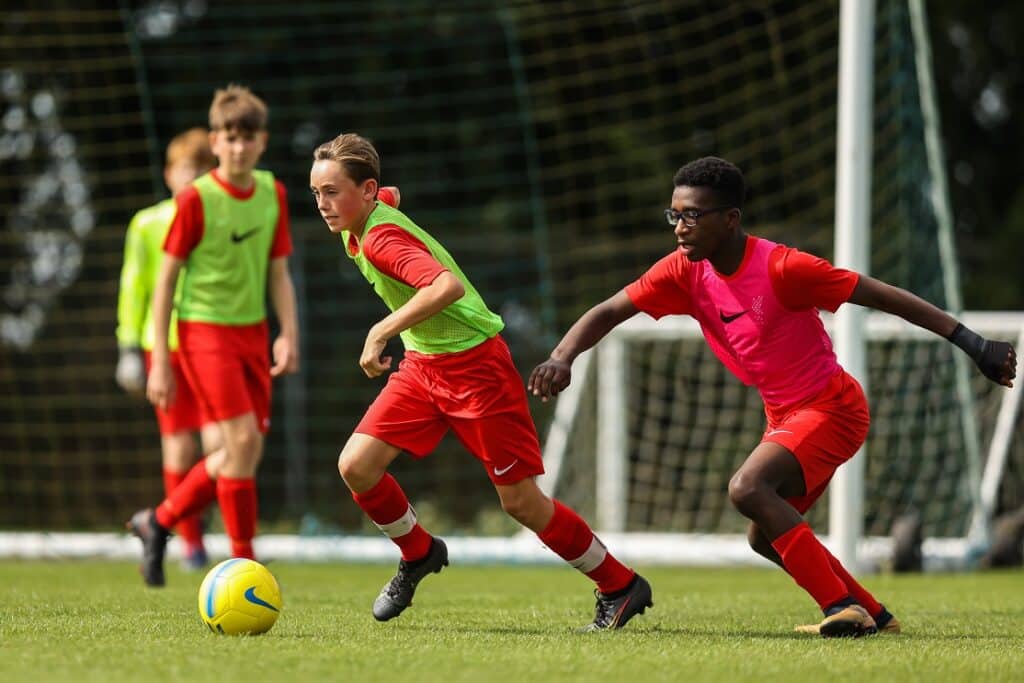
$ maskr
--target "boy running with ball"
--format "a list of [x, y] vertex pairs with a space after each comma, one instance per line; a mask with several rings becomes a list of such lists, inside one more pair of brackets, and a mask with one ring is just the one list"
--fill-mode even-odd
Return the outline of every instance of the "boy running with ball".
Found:
[[543, 470], [538, 437], [527, 406], [526, 392], [500, 332], [505, 324], [489, 308], [442, 244], [403, 213], [379, 202], [380, 160], [372, 143], [356, 134], [344, 134], [316, 148], [309, 182], [319, 211], [330, 230], [341, 235], [343, 248], [392, 312], [369, 330], [358, 362], [368, 377], [375, 378], [392, 369], [392, 357], [382, 355], [389, 338], [400, 335], [406, 354], [345, 445], [339, 457], [339, 471], [359, 507], [402, 551], [397, 574], [385, 585], [373, 605], [374, 618], [386, 622], [410, 606], [419, 581], [449, 564], [446, 544], [423, 529], [398, 482], [386, 470], [403, 449], [416, 458], [427, 457], [449, 429], [484, 466], [506, 513], [535, 532], [550, 549], [596, 583], [596, 615], [586, 630], [617, 629], [652, 605], [650, 586], [645, 579], [618, 561], [574, 511], [543, 494], [534, 480]]

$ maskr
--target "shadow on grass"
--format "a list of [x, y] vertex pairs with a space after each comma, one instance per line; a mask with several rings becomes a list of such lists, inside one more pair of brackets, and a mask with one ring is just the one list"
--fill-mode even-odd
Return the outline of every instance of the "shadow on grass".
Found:
[[[737, 637], [772, 640], [788, 640], [814, 642], [830, 640], [813, 635], [784, 631], [772, 631], [745, 629], [729, 630], [682, 626], [666, 626], [659, 623], [646, 628], [634, 630], [638, 633], [657, 634], [708, 638]], [[930, 641], [942, 642], [961, 641], [978, 641], [1001, 640], [1020, 641], [1020, 635], [1009, 633], [941, 633], [907, 632], [897, 635], [881, 634], [856, 638], [840, 638], [830, 639], [839, 641], [852, 640], [892, 643], [915, 641], [919, 643]]]
[[[810, 644], [827, 640], [814, 636], [792, 632], [747, 629], [735, 630], [726, 630], [696, 627], [656, 625], [631, 627], [611, 632], [581, 633], [573, 626], [555, 629], [540, 624], [536, 626], [455, 624], [448, 622], [443, 627], [446, 632], [473, 636], [483, 634], [509, 637], [552, 638], [576, 637], [581, 638], [634, 638], [665, 637], [685, 639], [745, 639], [771, 641], [805, 641]], [[851, 639], [833, 639], [839, 641], [853, 640], [891, 644], [898, 643], [954, 642], [1019, 641], [1020, 637], [1015, 634], [965, 634], [949, 633], [939, 634], [917, 633], [905, 633], [897, 636], [883, 635]], [[437, 636], [438, 624], [415, 623], [397, 624], [385, 628], [432, 636]], [[304, 640], [331, 640], [339, 634], [324, 632], [292, 632], [282, 636], [287, 639]]]
[[737, 630], [705, 628], [697, 626], [667, 626], [663, 624], [656, 624], [642, 630], [636, 630], [644, 633], [707, 638], [738, 637], [757, 639], [780, 640], [815, 640], [807, 635], [789, 631], [772, 631], [747, 629]]

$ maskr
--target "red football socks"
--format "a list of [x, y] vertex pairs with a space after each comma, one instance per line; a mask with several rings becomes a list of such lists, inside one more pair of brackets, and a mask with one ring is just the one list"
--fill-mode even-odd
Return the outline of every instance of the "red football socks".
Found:
[[772, 541], [772, 546], [779, 554], [787, 571], [801, 587], [813, 597], [822, 609], [834, 604], [848, 597], [851, 592], [844, 581], [833, 571], [828, 552], [815, 536], [807, 523], [802, 522]]
[[386, 472], [379, 482], [370, 489], [361, 493], [353, 492], [352, 497], [358, 505], [384, 534], [388, 536], [400, 549], [403, 560], [409, 562], [421, 559], [427, 555], [430, 550], [432, 538], [417, 522], [415, 512], [397, 481]]
[[587, 523], [576, 512], [554, 499], [554, 513], [547, 525], [538, 536], [541, 541], [564, 560], [593, 580], [601, 593], [610, 594], [624, 589], [633, 579], [635, 572], [622, 564], [611, 554], [594, 534]]
[[825, 551], [829, 559], [830, 565], [833, 571], [845, 585], [850, 594], [857, 603], [866, 609], [873, 618], [881, 614], [883, 607], [873, 596], [850, 575], [837, 559], [826, 548]]
[[255, 559], [252, 543], [256, 528], [257, 512], [257, 496], [254, 478], [233, 479], [221, 476], [216, 481], [216, 491], [226, 532], [230, 540], [232, 557]]
[[206, 469], [204, 460], [200, 460], [189, 471], [180, 482], [169, 493], [163, 502], [157, 507], [155, 512], [157, 521], [162, 527], [169, 530], [176, 526], [179, 522], [191, 515], [197, 515], [217, 498], [217, 490], [215, 481], [211, 479]]
[[[199, 513], [193, 513], [181, 519], [174, 529], [189, 548], [194, 548], [202, 545], [202, 534], [201, 519]], [[163, 478], [165, 489], [165, 495], [169, 495], [185, 478], [187, 473], [174, 471], [163, 468]]]

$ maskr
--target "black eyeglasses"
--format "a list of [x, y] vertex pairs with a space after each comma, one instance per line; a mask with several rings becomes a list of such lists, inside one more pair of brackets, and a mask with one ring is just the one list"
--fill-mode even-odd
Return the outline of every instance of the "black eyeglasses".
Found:
[[699, 218], [705, 215], [733, 208], [732, 206], [721, 206], [703, 210], [688, 209], [681, 212], [677, 212], [671, 208], [665, 209], [664, 214], [669, 225], [675, 227], [681, 219], [686, 227], [695, 227]]

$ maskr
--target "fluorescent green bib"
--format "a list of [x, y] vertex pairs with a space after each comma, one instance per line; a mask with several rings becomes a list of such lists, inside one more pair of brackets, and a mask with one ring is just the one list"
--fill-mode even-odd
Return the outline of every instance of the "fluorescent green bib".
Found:
[[[376, 227], [383, 224], [393, 224], [409, 232], [423, 243], [437, 261], [461, 281], [465, 289], [465, 295], [430, 318], [402, 332], [400, 336], [406, 349], [426, 354], [438, 354], [462, 351], [472, 348], [493, 337], [503, 329], [504, 324], [500, 316], [490, 311], [476, 290], [444, 247], [403, 213], [379, 202], [369, 217], [363, 235], [364, 239]], [[346, 252], [390, 309], [394, 311], [410, 300], [417, 290], [413, 287], [388, 276], [378, 270], [364, 257], [361, 248], [354, 256], [347, 248], [350, 233], [343, 231], [342, 237]]]
[[230, 325], [244, 325], [260, 322], [266, 318], [266, 283], [270, 251], [279, 216], [279, 207], [273, 174], [267, 171], [253, 171], [255, 189], [251, 197], [244, 199], [235, 198], [208, 173], [193, 182], [203, 203], [204, 230], [202, 238], [187, 260], [179, 309], [179, 320], [208, 322]]
[[[171, 224], [176, 214], [176, 204], [172, 198], [137, 212], [127, 230], [124, 261], [121, 273], [118, 303], [118, 319], [117, 338], [120, 346], [138, 346], [147, 351], [152, 350], [155, 338], [151, 302], [163, 254], [162, 247]], [[177, 350], [176, 306], [172, 311], [168, 342], [170, 350]], [[174, 300], [176, 305], [180, 298], [182, 279], [178, 279]]]

